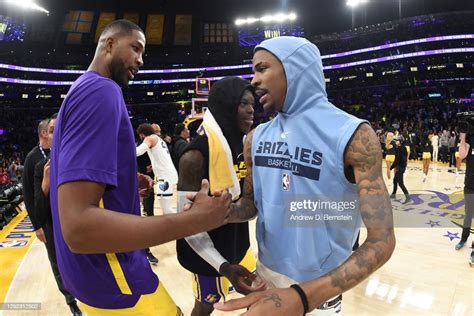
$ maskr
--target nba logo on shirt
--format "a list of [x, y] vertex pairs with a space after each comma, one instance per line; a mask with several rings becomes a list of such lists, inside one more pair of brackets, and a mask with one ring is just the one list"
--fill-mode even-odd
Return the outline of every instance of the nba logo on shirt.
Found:
[[290, 175], [286, 173], [283, 173], [282, 178], [282, 187], [283, 191], [289, 191], [290, 187]]

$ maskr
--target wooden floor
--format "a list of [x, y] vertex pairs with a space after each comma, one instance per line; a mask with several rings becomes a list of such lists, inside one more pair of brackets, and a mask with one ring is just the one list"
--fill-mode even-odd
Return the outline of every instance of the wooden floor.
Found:
[[[354, 289], [344, 294], [343, 303], [343, 311], [345, 315], [474, 315], [473, 305], [474, 299], [474, 269], [468, 265], [469, 245], [457, 252], [454, 248], [459, 239], [450, 240], [448, 232], [454, 237], [457, 232], [459, 237], [461, 230], [447, 219], [459, 217], [460, 209], [455, 207], [457, 192], [462, 191], [464, 176], [449, 172], [446, 165], [432, 165], [427, 182], [422, 182], [421, 163], [410, 162], [405, 178], [406, 185], [411, 194], [417, 194], [417, 201], [403, 206], [398, 200], [393, 202], [395, 219], [403, 219], [396, 229], [397, 246], [391, 260], [378, 271]], [[0, 315], [68, 315], [69, 310], [57, 288], [51, 271], [44, 246], [36, 239], [25, 257], [11, 285], [5, 302], [18, 302], [41, 303], [41, 310], [25, 312], [0, 311]], [[175, 243], [171, 242], [151, 249], [161, 262], [153, 269], [158, 275], [170, 294], [186, 315], [190, 315], [193, 304], [190, 275], [176, 262]], [[257, 253], [254, 232], [255, 223], [251, 222], [252, 250]], [[238, 315], [238, 313], [221, 313], [215, 312], [214, 315]], [[405, 217], [413, 215], [414, 219], [410, 225]], [[438, 198], [444, 203], [430, 204]], [[389, 190], [393, 189], [391, 183], [387, 181]], [[161, 214], [157, 202], [156, 213]], [[364, 230], [361, 234], [361, 243], [364, 239]], [[432, 205], [438, 205], [438, 210], [433, 209]], [[417, 203], [418, 208], [409, 206]]]

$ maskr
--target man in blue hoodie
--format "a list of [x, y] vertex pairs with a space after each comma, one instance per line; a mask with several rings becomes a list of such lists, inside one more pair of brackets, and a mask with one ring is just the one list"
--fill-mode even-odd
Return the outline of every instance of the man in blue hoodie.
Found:
[[[248, 135], [244, 149], [247, 171], [242, 197], [233, 207], [231, 217], [233, 222], [246, 221], [258, 215], [256, 236], [259, 248], [257, 274], [270, 286], [268, 290], [251, 294], [243, 298], [213, 305], [217, 309], [226, 311], [249, 308], [245, 315], [326, 315], [339, 313], [342, 305], [342, 293], [357, 285], [380, 267], [390, 258], [395, 246], [391, 203], [382, 175], [382, 152], [378, 138], [369, 124], [337, 108], [328, 101], [320, 53], [316, 46], [305, 39], [289, 37], [281, 37], [264, 41], [255, 48], [253, 63], [255, 76], [252, 83], [265, 110], [279, 113], [273, 120], [259, 126]], [[367, 239], [356, 251], [351, 252], [362, 220], [367, 228]], [[327, 205], [345, 206], [333, 208]]]

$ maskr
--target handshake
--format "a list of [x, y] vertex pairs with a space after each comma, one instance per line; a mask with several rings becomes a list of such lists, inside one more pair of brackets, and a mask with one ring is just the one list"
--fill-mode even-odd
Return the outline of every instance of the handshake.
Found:
[[[208, 180], [203, 179], [201, 183], [201, 189], [197, 192], [189, 193], [185, 196], [191, 203], [185, 204], [182, 210], [178, 210], [178, 212], [192, 212], [196, 219], [194, 228], [199, 232], [212, 230], [228, 223], [231, 210], [232, 196], [227, 190], [213, 192], [213, 196], [209, 196], [209, 192], [210, 186]], [[154, 182], [150, 177], [142, 174], [138, 174], [138, 181], [140, 197], [145, 197], [149, 195], [152, 190]]]

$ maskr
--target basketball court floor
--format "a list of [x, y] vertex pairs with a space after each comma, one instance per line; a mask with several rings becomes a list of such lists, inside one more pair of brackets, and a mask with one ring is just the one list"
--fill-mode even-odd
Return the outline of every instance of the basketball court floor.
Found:
[[[343, 314], [351, 315], [474, 315], [474, 267], [469, 267], [468, 260], [472, 235], [464, 248], [459, 251], [453, 249], [461, 236], [461, 229], [451, 222], [462, 223], [464, 212], [462, 196], [464, 175], [457, 175], [449, 170], [445, 164], [431, 164], [427, 181], [423, 182], [421, 163], [410, 162], [405, 177], [405, 183], [414, 201], [405, 205], [401, 204], [403, 197], [399, 188], [397, 200], [392, 202], [396, 228], [397, 246], [391, 259], [379, 270], [358, 286], [343, 295]], [[69, 310], [56, 286], [50, 267], [45, 248], [28, 230], [28, 220], [23, 213], [0, 233], [0, 243], [9, 234], [19, 238], [10, 248], [0, 248], [0, 302], [17, 303], [41, 303], [40, 310], [20, 311], [0, 311], [0, 315], [70, 315]], [[152, 268], [159, 277], [175, 301], [186, 315], [190, 315], [194, 302], [191, 286], [191, 275], [181, 267], [176, 259], [175, 242], [171, 242], [151, 249], [160, 262]], [[252, 250], [257, 253], [255, 238], [255, 221], [251, 225]], [[216, 312], [212, 315], [237, 315], [241, 313], [226, 313]], [[162, 214], [157, 200], [155, 214]], [[386, 179], [389, 191], [393, 190], [391, 181]], [[361, 243], [365, 238], [365, 230], [361, 229]], [[238, 293], [230, 297], [239, 297]]]

